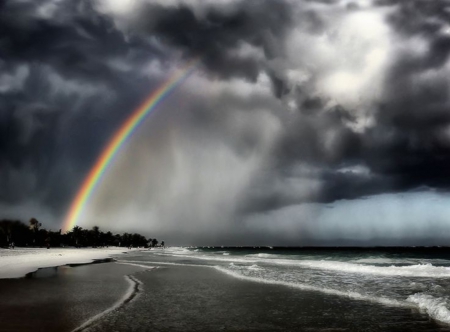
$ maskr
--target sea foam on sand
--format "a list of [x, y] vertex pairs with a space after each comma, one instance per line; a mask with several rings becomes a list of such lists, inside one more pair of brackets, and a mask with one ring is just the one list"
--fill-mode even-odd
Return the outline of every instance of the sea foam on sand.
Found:
[[130, 250], [123, 248], [112, 247], [114, 248], [104, 248], [100, 249], [86, 248], [74, 249], [76, 248], [53, 248], [49, 249], [41, 248], [28, 248], [6, 249], [0, 249], [0, 279], [9, 278], [19, 278], [24, 276], [28, 273], [33, 272], [40, 268], [52, 267], [70, 264], [84, 264], [93, 262], [94, 260], [110, 258], [111, 256], [121, 254]]

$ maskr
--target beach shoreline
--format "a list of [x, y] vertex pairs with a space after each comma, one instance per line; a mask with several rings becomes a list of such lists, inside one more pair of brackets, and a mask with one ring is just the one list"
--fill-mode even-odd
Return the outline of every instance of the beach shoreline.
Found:
[[181, 257], [170, 257], [159, 253], [134, 251], [129, 255], [120, 255], [117, 261], [98, 264], [92, 263], [72, 266], [68, 264], [57, 267], [39, 269], [23, 278], [0, 279], [0, 332], [13, 331], [79, 332], [128, 331], [209, 331], [216, 330], [239, 331], [280, 331], [291, 330], [314, 331], [408, 331], [415, 330], [438, 331], [450, 331], [450, 327], [430, 319], [426, 314], [412, 308], [394, 307], [368, 301], [358, 301], [349, 297], [299, 289], [279, 284], [274, 284], [236, 277], [223, 272], [214, 265], [202, 265]]
[[324, 294], [318, 292], [297, 290], [286, 286], [266, 284], [234, 278], [208, 266], [163, 265], [149, 273], [139, 274], [137, 278], [141, 281], [145, 290], [134, 302], [102, 317], [88, 329], [89, 332], [120, 331], [214, 331], [222, 330], [231, 331], [338, 331], [404, 331], [413, 330], [414, 326], [420, 329], [432, 331], [450, 331], [448, 327], [431, 320], [424, 314], [404, 308], [394, 308], [364, 301], [356, 301], [348, 298]]
[[[131, 274], [151, 269], [150, 267], [122, 266], [113, 263], [117, 257], [131, 253], [137, 253], [143, 249], [129, 249], [121, 247], [99, 248], [25, 248], [17, 247], [13, 249], [0, 249], [0, 322], [0, 332], [7, 331], [71, 331], [76, 330], [105, 313], [118, 307], [135, 296], [135, 284]], [[66, 313], [63, 307], [70, 308]]]
[[113, 262], [97, 264], [93, 263], [74, 266], [64, 265], [56, 267], [41, 268], [23, 278], [0, 279], [0, 322], [0, 332], [23, 331], [67, 332], [84, 330], [90, 323], [106, 313], [116, 309], [136, 296], [136, 286], [133, 280], [133, 274], [152, 269], [141, 267], [122, 265]]
[[108, 259], [112, 259], [117, 256], [142, 250], [143, 249], [128, 249], [121, 247], [112, 247], [108, 248], [53, 248], [49, 249], [43, 248], [28, 248], [0, 249], [0, 279], [24, 278], [27, 274], [35, 272], [39, 269], [69, 265], [90, 264], [96, 261]]

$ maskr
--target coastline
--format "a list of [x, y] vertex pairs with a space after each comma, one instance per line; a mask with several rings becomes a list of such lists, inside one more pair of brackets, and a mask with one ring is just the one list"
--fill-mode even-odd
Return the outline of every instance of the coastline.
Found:
[[[0, 331], [92, 332], [115, 331], [207, 331], [218, 330], [241, 331], [246, 330], [269, 331], [283, 330], [324, 331], [336, 330], [345, 331], [405, 331], [409, 330], [450, 331], [450, 327], [430, 319], [425, 313], [412, 308], [394, 307], [311, 290], [291, 288], [285, 285], [262, 282], [250, 278], [237, 278], [212, 265], [190, 264], [182, 258], [154, 255], [151, 262], [145, 259], [146, 254], [134, 250], [132, 255], [119, 256], [121, 260], [98, 264], [94, 262], [39, 269], [23, 278], [0, 279]], [[116, 254], [109, 252], [111, 258]]]
[[126, 253], [139, 251], [141, 249], [129, 249], [118, 247], [113, 247], [109, 248], [53, 248], [49, 249], [43, 248], [28, 248], [0, 249], [0, 279], [4, 279], [21, 278], [40, 269], [52, 267], [57, 267], [67, 265], [90, 264], [98, 260], [103, 260], [115, 257]]
[[115, 258], [130, 253], [137, 253], [143, 249], [129, 249], [121, 247], [103, 248], [19, 248], [12, 249], [0, 249], [0, 299], [0, 332], [7, 331], [46, 331], [65, 332], [82, 330], [99, 317], [117, 308], [133, 299], [136, 295], [138, 282], [131, 274], [151, 269], [151, 267], [139, 266], [127, 266], [114, 263]]
[[95, 326], [98, 320], [111, 312], [120, 308], [134, 300], [138, 295], [141, 290], [140, 288], [142, 283], [131, 274], [129, 274], [124, 276], [129, 285], [128, 289], [123, 297], [118, 300], [115, 304], [94, 316], [90, 318], [70, 332], [80, 332], [90, 328], [91, 326]]

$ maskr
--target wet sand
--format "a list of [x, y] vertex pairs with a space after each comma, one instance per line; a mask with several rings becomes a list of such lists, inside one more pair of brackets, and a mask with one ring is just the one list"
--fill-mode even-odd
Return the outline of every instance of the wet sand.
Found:
[[139, 274], [138, 278], [143, 284], [143, 290], [134, 301], [99, 320], [96, 325], [86, 330], [90, 332], [117, 331], [300, 331], [450, 331], [450, 328], [432, 321], [425, 315], [409, 309], [388, 307], [362, 301], [356, 301], [341, 297], [325, 295], [319, 293], [294, 290], [288, 287], [264, 284], [237, 279], [223, 274], [211, 268], [198, 267], [165, 266], [148, 273]]
[[133, 278], [140, 282], [138, 295], [131, 301], [104, 315], [80, 331], [88, 332], [119, 331], [252, 331], [450, 331], [450, 327], [433, 322], [426, 315], [410, 309], [388, 307], [363, 301], [356, 301], [336, 296], [325, 295], [318, 292], [301, 291], [282, 286], [265, 284], [233, 278], [209, 267], [164, 266], [148, 271], [140, 267], [115, 263], [104, 263], [74, 267], [61, 267], [53, 271], [49, 269], [41, 270], [32, 278], [0, 280], [0, 331], [37, 331], [60, 332], [71, 331], [89, 319], [114, 305], [122, 298], [130, 286], [124, 279], [125, 275], [133, 274]]
[[123, 276], [145, 270], [142, 268], [112, 263], [101, 263], [72, 267], [64, 266], [56, 268], [41, 269], [25, 278], [0, 280], [0, 332], [9, 332], [33, 331], [40, 332], [60, 332], [71, 331], [90, 318], [112, 306], [123, 297], [130, 285]]

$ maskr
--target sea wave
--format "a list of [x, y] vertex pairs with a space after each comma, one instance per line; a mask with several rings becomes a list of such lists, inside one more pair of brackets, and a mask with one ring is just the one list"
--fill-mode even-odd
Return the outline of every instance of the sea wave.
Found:
[[256, 264], [253, 264], [253, 265], [246, 267], [250, 270], [254, 270], [259, 271], [264, 269], [262, 268]]
[[431, 264], [420, 264], [405, 266], [383, 266], [365, 265], [336, 261], [291, 261], [281, 260], [279, 261], [274, 261], [275, 264], [306, 267], [318, 269], [330, 270], [348, 273], [356, 273], [389, 276], [425, 277], [442, 278], [450, 278], [450, 267], [434, 266]]
[[450, 260], [440, 259], [433, 259], [427, 258], [429, 259], [407, 258], [400, 259], [390, 258], [379, 258], [373, 257], [375, 258], [367, 258], [357, 259], [349, 261], [350, 263], [364, 264], [397, 265], [402, 266], [407, 265], [428, 264], [450, 266]]
[[172, 256], [179, 257], [181, 256], [194, 259], [226, 262], [258, 264], [256, 263], [273, 264], [287, 266], [335, 271], [343, 273], [355, 273], [388, 276], [422, 277], [445, 278], [450, 278], [450, 267], [446, 266], [435, 266], [429, 263], [400, 266], [390, 265], [392, 266], [382, 266], [362, 264], [357, 264], [348, 262], [328, 260], [309, 260], [273, 258], [268, 259], [268, 257], [277, 255], [266, 254], [262, 253], [254, 255], [222, 257], [224, 255], [190, 255], [173, 253]]
[[450, 324], [450, 312], [448, 308], [448, 301], [444, 298], [437, 298], [425, 293], [417, 293], [412, 295], [407, 298], [407, 301], [416, 304], [419, 308], [421, 310], [427, 313], [431, 317], [437, 320], [445, 323]]
[[346, 291], [338, 290], [327, 288], [298, 283], [276, 280], [270, 280], [259, 277], [249, 276], [244, 275], [238, 272], [225, 268], [221, 266], [214, 266], [215, 269], [221, 272], [231, 276], [239, 279], [257, 282], [267, 284], [281, 285], [290, 287], [302, 290], [319, 292], [331, 295], [338, 295], [336, 296], [346, 297], [357, 300], [368, 301], [378, 303], [389, 306], [402, 307], [414, 307], [411, 303], [383, 297], [377, 297], [366, 295], [361, 294], [357, 292], [351, 291]]
[[400, 264], [404, 265], [405, 264], [414, 264], [423, 263], [419, 261], [412, 259], [401, 259], [381, 258], [364, 258], [360, 259], [357, 259], [349, 261], [352, 263], [363, 264], [392, 264], [390, 265]]
[[[201, 265], [170, 262], [128, 261], [121, 261], [117, 263], [125, 263], [150, 268], [143, 264], [187, 266], [193, 266], [207, 268], [213, 268], [235, 278], [266, 284], [281, 285], [301, 290], [319, 292], [325, 294], [333, 295], [390, 306], [420, 309], [433, 319], [450, 325], [450, 304], [446, 287], [447, 281], [442, 279], [439, 286], [434, 279], [448, 277], [450, 276], [450, 268], [428, 264], [418, 264], [406, 266], [375, 266], [336, 261], [316, 261], [312, 260], [304, 261], [256, 259], [242, 256], [238, 259], [217, 255], [215, 261], [228, 261], [228, 265], [219, 265], [214, 264]], [[357, 273], [395, 277], [383, 280], [387, 283], [380, 284], [376, 282], [366, 284], [357, 282], [351, 287], [346, 287], [349, 279], [354, 281]], [[323, 275], [326, 281], [315, 282], [316, 278], [308, 279], [316, 275], [315, 269], [319, 269], [341, 272]], [[300, 270], [290, 275], [292, 265], [308, 268], [306, 274]], [[430, 277], [433, 279], [412, 279], [408, 277]], [[276, 269], [277, 264], [289, 266], [288, 268]], [[199, 258], [214, 261], [212, 256]], [[331, 276], [335, 276], [327, 282]]]
[[245, 255], [245, 257], [260, 258], [275, 258], [280, 256], [275, 254], [261, 253], [257, 253], [259, 254], [251, 254]]

